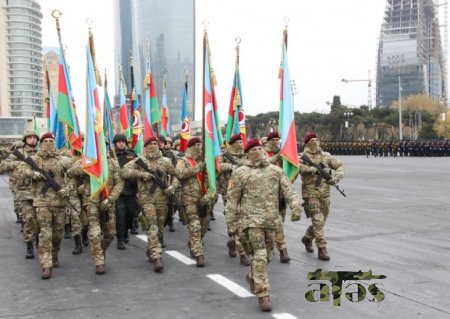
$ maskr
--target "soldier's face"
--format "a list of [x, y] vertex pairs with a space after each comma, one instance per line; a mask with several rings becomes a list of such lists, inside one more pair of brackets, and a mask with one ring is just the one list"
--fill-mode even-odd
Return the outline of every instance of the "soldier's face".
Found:
[[123, 141], [118, 141], [114, 144], [116, 144], [117, 149], [122, 150], [124, 150], [126, 147], [126, 143]]
[[35, 136], [28, 136], [25, 141], [26, 144], [31, 146], [35, 146], [37, 143], [37, 137]]
[[146, 152], [153, 153], [158, 151], [159, 147], [159, 143], [156, 141], [151, 141], [153, 142], [149, 142], [145, 147]]
[[170, 143], [166, 143], [165, 145], [165, 149], [168, 150], [169, 150], [173, 147], [172, 146]]
[[42, 141], [41, 146], [42, 150], [47, 151], [54, 151], [55, 149], [55, 140], [52, 138], [46, 138]]
[[320, 143], [319, 139], [317, 138], [311, 138], [308, 142], [308, 144], [307, 142], [308, 147], [312, 148], [316, 148], [319, 147]]
[[238, 140], [234, 143], [233, 144], [233, 145], [235, 148], [244, 149], [243, 141], [242, 140]]

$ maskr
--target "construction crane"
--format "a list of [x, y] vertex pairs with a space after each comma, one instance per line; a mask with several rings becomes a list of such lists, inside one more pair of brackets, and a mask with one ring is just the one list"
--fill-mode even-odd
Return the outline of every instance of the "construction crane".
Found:
[[368, 72], [368, 79], [343, 79], [340, 81], [345, 83], [354, 82], [367, 82], [368, 84], [368, 106], [370, 110], [372, 106], [372, 83], [370, 69]]

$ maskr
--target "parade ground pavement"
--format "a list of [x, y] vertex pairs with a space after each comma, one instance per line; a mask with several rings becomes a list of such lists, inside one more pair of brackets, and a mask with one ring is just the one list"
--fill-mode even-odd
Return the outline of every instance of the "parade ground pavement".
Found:
[[[248, 267], [239, 265], [239, 259], [228, 257], [227, 242], [221, 199], [215, 207], [216, 220], [211, 222], [211, 229], [204, 238], [206, 267], [198, 268], [190, 257], [187, 245], [187, 228], [175, 218], [176, 233], [165, 232], [166, 247], [162, 258], [165, 268], [163, 273], [155, 273], [145, 256], [146, 244], [141, 228], [138, 236], [132, 235], [125, 251], [117, 250], [115, 239], [106, 254], [106, 274], [96, 276], [91, 255], [87, 247], [83, 247], [83, 254], [72, 256], [73, 239], [63, 239], [59, 268], [53, 270], [53, 277], [49, 280], [41, 280], [38, 258], [26, 260], [20, 225], [16, 223], [7, 175], [0, 175], [0, 318], [215, 318], [335, 318], [450, 318], [450, 158], [367, 158], [360, 156], [340, 156], [346, 168], [346, 175], [339, 185], [346, 192], [346, 199], [332, 188], [331, 209], [325, 230], [331, 261], [318, 261], [316, 246], [314, 254], [306, 253], [300, 239], [310, 222], [303, 214], [300, 222], [290, 222], [290, 210], [284, 224], [288, 250], [292, 259], [289, 264], [281, 264], [277, 250], [269, 266], [270, 290], [273, 311], [265, 314], [259, 311], [257, 298], [250, 293], [244, 278]], [[324, 280], [308, 280], [308, 274], [318, 270], [354, 277], [341, 283]], [[357, 275], [359, 271], [386, 276], [368, 280]], [[323, 292], [334, 291], [334, 295], [323, 294], [321, 302], [318, 291], [321, 287]], [[312, 301], [304, 299], [308, 291], [312, 291]], [[297, 181], [295, 187], [298, 192], [301, 184]], [[372, 295], [380, 288], [377, 298]]]

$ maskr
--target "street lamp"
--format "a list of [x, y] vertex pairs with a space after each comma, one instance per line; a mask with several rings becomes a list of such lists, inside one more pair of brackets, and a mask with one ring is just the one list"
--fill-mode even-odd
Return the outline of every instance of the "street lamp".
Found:
[[351, 112], [344, 112], [344, 116], [347, 118], [345, 122], [345, 127], [346, 129], [349, 128], [350, 124], [349, 126], [349, 120], [352, 115], [353, 117], [353, 113]]

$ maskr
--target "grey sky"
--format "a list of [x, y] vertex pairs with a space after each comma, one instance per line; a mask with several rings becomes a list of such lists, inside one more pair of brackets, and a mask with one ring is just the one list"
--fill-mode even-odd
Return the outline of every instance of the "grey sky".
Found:
[[[281, 54], [281, 41], [285, 17], [288, 17], [289, 39], [288, 50], [291, 76], [300, 92], [295, 97], [294, 110], [304, 112], [318, 111], [325, 112], [330, 108], [325, 104], [335, 95], [340, 95], [343, 103], [356, 106], [367, 103], [367, 82], [343, 84], [340, 79], [368, 79], [368, 70], [372, 70], [372, 80], [375, 80], [377, 45], [385, 4], [385, 0], [325, 0], [317, 1], [295, 0], [227, 0], [197, 0], [197, 45], [197, 73], [201, 74], [201, 51], [203, 32], [202, 20], [209, 20], [208, 31], [212, 53], [212, 63], [218, 80], [217, 93], [221, 120], [226, 119], [234, 70], [235, 50], [235, 39], [238, 35], [242, 39], [240, 65], [244, 106], [247, 114], [254, 115], [258, 113], [278, 110], [280, 86], [278, 76]], [[85, 65], [84, 48], [87, 42], [87, 27], [85, 21], [88, 16], [94, 20], [93, 29], [96, 43], [97, 61], [101, 70], [107, 69], [111, 80], [114, 76], [112, 2], [108, 0], [95, 1], [79, 0], [75, 1], [41, 0], [43, 15], [43, 46], [58, 46], [54, 19], [49, 15], [55, 7], [64, 13], [61, 18], [63, 41], [67, 46], [67, 59], [70, 66], [75, 94], [79, 107], [84, 107]], [[197, 113], [201, 106], [201, 76], [198, 76], [196, 99]], [[109, 94], [114, 95], [112, 86]]]

